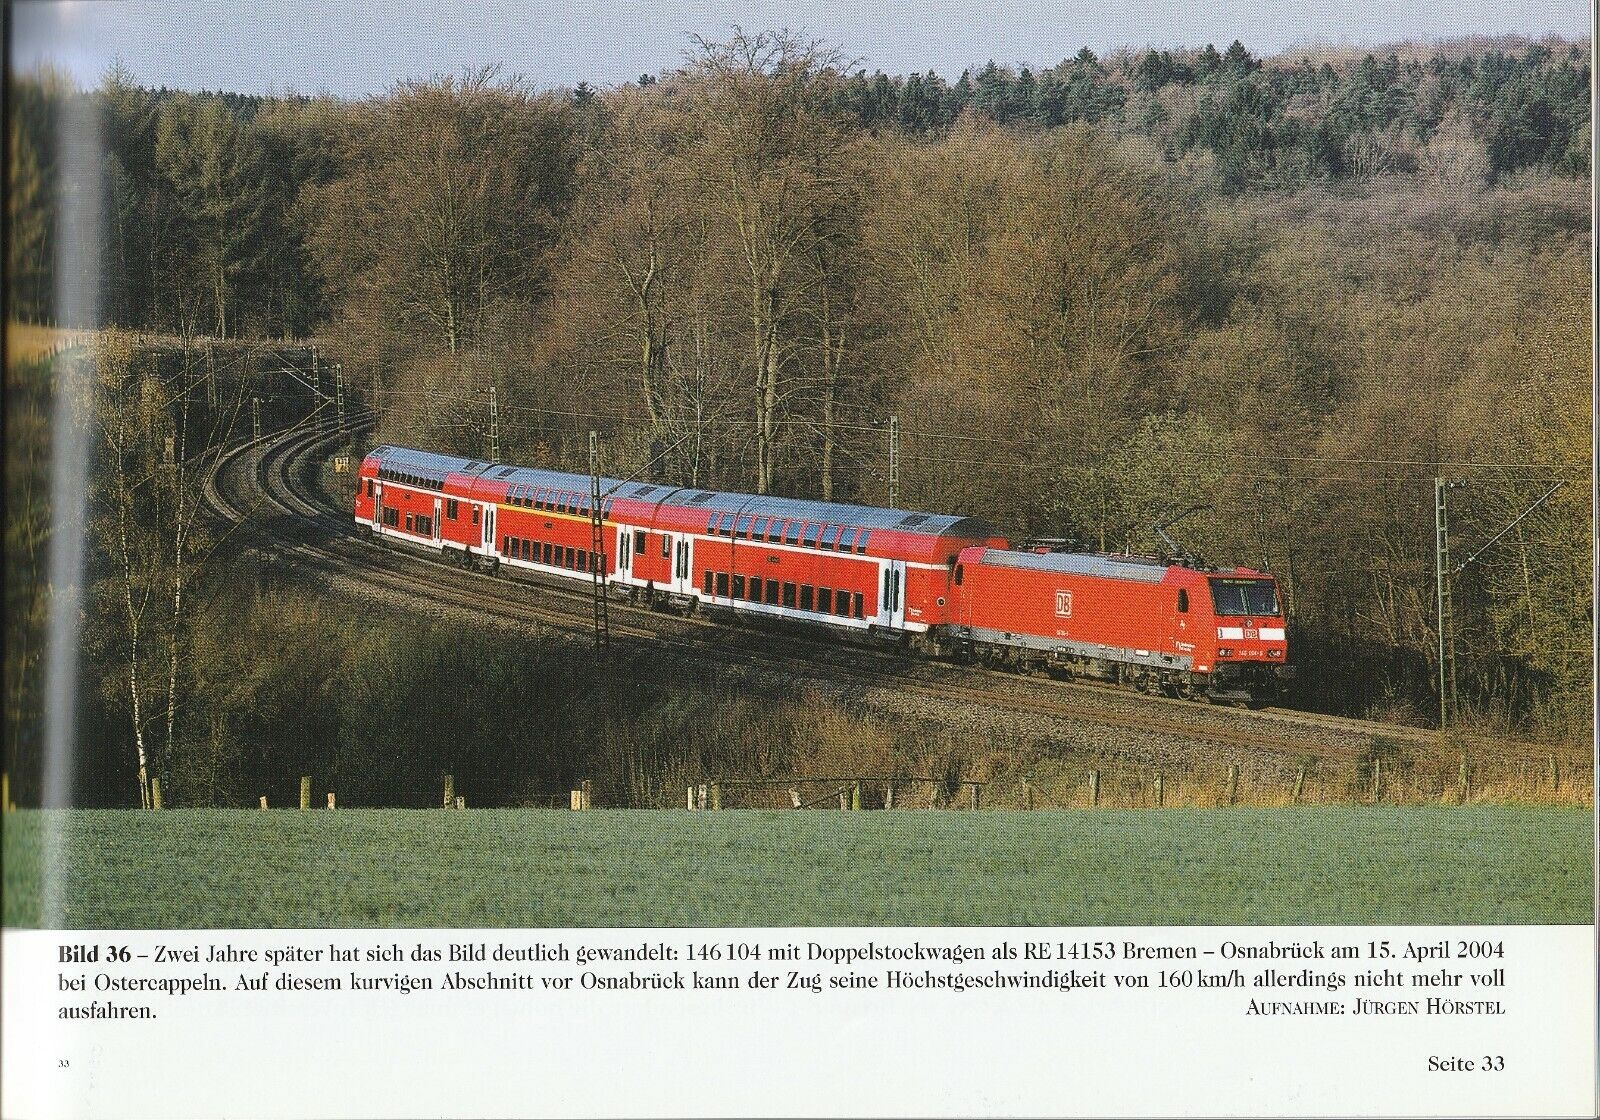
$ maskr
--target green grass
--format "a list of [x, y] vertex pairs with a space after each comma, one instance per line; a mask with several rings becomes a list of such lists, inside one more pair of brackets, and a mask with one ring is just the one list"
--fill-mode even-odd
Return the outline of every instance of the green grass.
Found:
[[[1342, 807], [1330, 808], [1026, 812], [751, 812], [491, 810], [445, 811], [21, 811], [6, 815], [4, 830], [5, 924], [77, 928], [1031, 924], [1588, 923], [1591, 919], [1591, 813], [1564, 807]], [[43, 857], [48, 845], [59, 872], [59, 912], [45, 915]]]

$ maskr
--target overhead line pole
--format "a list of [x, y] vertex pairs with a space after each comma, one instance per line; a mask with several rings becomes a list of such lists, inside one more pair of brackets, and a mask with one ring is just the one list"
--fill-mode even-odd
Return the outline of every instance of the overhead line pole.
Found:
[[490, 424], [489, 428], [490, 450], [489, 458], [493, 461], [498, 461], [500, 456], [498, 415], [496, 388], [492, 382], [489, 387], [489, 404]]
[[892, 509], [898, 507], [899, 473], [899, 430], [897, 414], [889, 417], [889, 481], [888, 506]]
[[1455, 682], [1453, 644], [1450, 639], [1451, 601], [1449, 578], [1451, 571], [1449, 564], [1447, 490], [1463, 484], [1441, 477], [1435, 477], [1436, 582], [1436, 605], [1439, 709], [1439, 728], [1441, 732], [1447, 731], [1450, 708], [1454, 700]]
[[589, 430], [589, 462], [591, 481], [591, 536], [592, 544], [590, 562], [593, 585], [593, 625], [596, 650], [606, 649], [609, 644], [607, 599], [606, 594], [606, 560], [603, 531], [603, 508], [598, 465], [598, 439], [596, 430]]

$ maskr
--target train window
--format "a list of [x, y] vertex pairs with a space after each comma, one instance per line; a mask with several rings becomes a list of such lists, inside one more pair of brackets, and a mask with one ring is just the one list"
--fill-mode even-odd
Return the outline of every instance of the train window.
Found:
[[750, 535], [753, 540], [764, 540], [766, 536], [766, 532], [768, 524], [768, 518], [764, 517], [756, 518], [752, 526]]
[[736, 523], [734, 535], [736, 539], [744, 539], [748, 537], [753, 518], [749, 514], [738, 518]]
[[841, 617], [847, 617], [850, 611], [849, 594], [846, 590], [841, 589], [836, 593], [835, 608], [835, 613]]
[[841, 552], [848, 552], [852, 550], [858, 531], [855, 527], [842, 527], [837, 544], [837, 550]]
[[448, 499], [446, 505], [446, 515], [449, 519], [454, 520], [458, 519], [458, 499]]
[[732, 597], [736, 599], [745, 599], [745, 577], [741, 575], [736, 574], [732, 576]]
[[641, 555], [645, 552], [646, 544], [646, 532], [643, 530], [635, 530], [634, 535], [634, 553]]
[[714, 513], [709, 517], [706, 531], [708, 535], [714, 533], [716, 525], [720, 515]]
[[670, 558], [671, 554], [671, 542], [669, 537], [665, 533], [661, 537], [661, 554], [662, 558]]
[[782, 586], [782, 604], [784, 607], [793, 608], [796, 602], [796, 585], [793, 583], [785, 582]]
[[408, 513], [405, 520], [405, 527], [406, 531], [413, 531], [413, 515]]
[[825, 550], [834, 550], [842, 527], [837, 525], [828, 525], [824, 530], [820, 539], [820, 547]]
[[369, 498], [373, 497], [374, 493], [374, 481], [369, 477], [366, 481], [365, 485], [366, 495]]
[[542, 549], [543, 562], [547, 565], [553, 566], [554, 552], [554, 546], [549, 542], [544, 542]]
[[703, 574], [703, 590], [706, 595], [710, 595], [712, 592], [713, 574], [710, 570], [706, 570]]
[[800, 534], [804, 523], [798, 520], [792, 520], [787, 523], [784, 535], [784, 542], [791, 545], [797, 544], [800, 538]]
[[529, 539], [523, 539], [521, 549], [521, 554], [524, 561], [532, 561], [532, 552], [533, 542]]
[[864, 616], [863, 609], [864, 601], [862, 593], [858, 592], [853, 594], [853, 616], [858, 619], [862, 619]]
[[832, 613], [833, 595], [832, 589], [824, 587], [817, 589], [817, 594], [816, 611], [823, 613]]
[[753, 603], [759, 603], [762, 599], [762, 579], [758, 577], [750, 577], [748, 581], [748, 600]]
[[480, 522], [480, 508], [475, 505], [472, 508], [472, 514], [471, 521], [473, 525], [478, 525]]
[[[963, 582], [964, 572], [964, 566], [960, 564], [956, 564], [954, 571], [954, 585], [961, 586]], [[1183, 592], [1180, 590], [1180, 603], [1184, 603]], [[1186, 606], [1180, 606], [1180, 609], [1186, 609]]]
[[398, 527], [398, 510], [394, 507], [385, 507], [384, 512], [383, 520], [385, 524], [394, 527]]
[[587, 550], [575, 550], [577, 563], [576, 566], [578, 571], [583, 572], [588, 571], [589, 566], [588, 562], [590, 554]]
[[779, 600], [779, 588], [778, 581], [768, 578], [765, 582], [765, 603], [772, 605], [777, 605]]
[[727, 597], [729, 589], [729, 574], [725, 572], [718, 572], [715, 579], [716, 593], [717, 597]]
[[802, 544], [807, 547], [816, 547], [821, 527], [820, 523], [810, 523], [808, 522], [805, 527]]
[[862, 530], [858, 537], [855, 550], [857, 554], [864, 554], [867, 549], [867, 545], [870, 534], [869, 530]]
[[1186, 613], [1189, 609], [1189, 599], [1187, 590], [1179, 588], [1177, 595], [1177, 610], [1181, 613]]
[[814, 587], [810, 585], [802, 585], [799, 590], [799, 605], [800, 609], [809, 611], [813, 609], [814, 605]]

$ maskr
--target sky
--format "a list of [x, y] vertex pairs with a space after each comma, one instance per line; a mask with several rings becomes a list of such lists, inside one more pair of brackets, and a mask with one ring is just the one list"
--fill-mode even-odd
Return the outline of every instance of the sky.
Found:
[[592, 0], [545, 3], [502, 0], [338, 3], [334, 0], [18, 0], [12, 11], [11, 61], [24, 70], [47, 58], [89, 87], [119, 58], [141, 84], [191, 90], [322, 93], [355, 98], [379, 93], [398, 80], [451, 73], [495, 62], [539, 86], [614, 85], [680, 65], [692, 34], [722, 38], [736, 25], [751, 30], [788, 27], [826, 41], [865, 68], [897, 74], [934, 70], [950, 79], [991, 59], [1004, 64], [1053, 65], [1087, 45], [1099, 54], [1118, 47], [1220, 46], [1238, 38], [1260, 55], [1307, 43], [1366, 46], [1410, 39], [1432, 40], [1471, 35], [1588, 35], [1590, 6], [1582, 0], [1358, 0], [1342, 5], [1272, 3], [1268, 0], [1012, 0], [1008, 3], [960, 3], [947, 0], [869, 4], [847, 0], [599, 2]]

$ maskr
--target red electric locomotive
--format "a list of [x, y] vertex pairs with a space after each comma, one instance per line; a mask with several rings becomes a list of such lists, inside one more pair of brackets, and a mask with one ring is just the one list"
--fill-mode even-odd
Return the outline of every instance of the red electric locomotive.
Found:
[[602, 479], [602, 544], [594, 549], [589, 477], [391, 447], [377, 447], [361, 463], [354, 509], [356, 523], [372, 533], [492, 569], [511, 568], [592, 581], [596, 564], [611, 594], [739, 615], [781, 619], [890, 638], [921, 652], [976, 656], [988, 663], [1114, 680], [1175, 695], [1251, 701], [1271, 694], [1288, 669], [1283, 613], [1272, 576], [1242, 568], [1224, 572], [1129, 557], [1008, 549], [1006, 539], [980, 519]]
[[955, 608], [947, 639], [991, 662], [1128, 683], [1144, 691], [1236, 701], [1261, 700], [1275, 693], [1287, 672], [1286, 622], [1273, 577], [1244, 567], [1227, 571], [1200, 569], [1156, 559], [1093, 554], [972, 548], [959, 555], [954, 574]]

